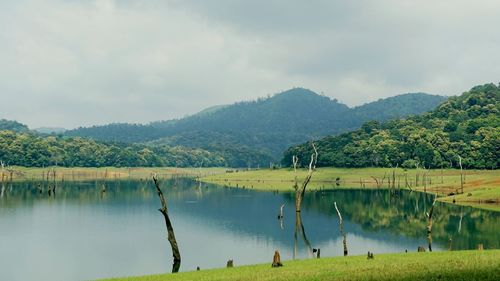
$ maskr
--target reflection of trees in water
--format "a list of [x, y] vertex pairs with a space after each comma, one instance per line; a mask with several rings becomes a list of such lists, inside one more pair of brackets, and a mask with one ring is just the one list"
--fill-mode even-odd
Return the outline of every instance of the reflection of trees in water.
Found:
[[[155, 194], [151, 188], [154, 184], [148, 181], [103, 180], [99, 181], [75, 182], [57, 182], [57, 200], [77, 202], [83, 204], [87, 203], [92, 204], [101, 201], [115, 200], [126, 203], [141, 199], [148, 200], [154, 198]], [[28, 206], [36, 201], [45, 200], [53, 200], [54, 198], [48, 196], [48, 186], [46, 181], [34, 181], [32, 182], [23, 182], [11, 184], [11, 188], [5, 188], [1, 206], [5, 207]], [[170, 198], [181, 199], [189, 196], [191, 199], [191, 193], [185, 191], [193, 187], [193, 181], [188, 179], [181, 180], [177, 179], [163, 180], [161, 184]], [[200, 184], [197, 191], [199, 196], [202, 196]], [[211, 189], [206, 189], [204, 193], [209, 193]]]
[[[390, 197], [390, 192], [385, 190], [336, 190], [332, 192], [306, 192], [302, 205], [303, 216], [307, 228], [307, 218], [314, 216], [330, 218], [333, 224], [338, 218], [332, 204], [336, 200], [341, 209], [346, 231], [350, 232], [354, 223], [368, 232], [376, 233], [380, 231], [389, 232], [414, 238], [426, 239], [427, 213], [432, 203], [433, 196], [417, 192], [396, 191], [399, 197]], [[177, 187], [169, 180], [162, 181], [162, 188], [173, 204], [173, 209], [180, 206], [174, 201], [185, 200], [200, 200], [199, 204], [183, 205], [183, 212], [193, 216], [233, 222], [242, 231], [249, 233], [263, 233], [270, 237], [275, 236], [276, 218], [267, 224], [257, 214], [267, 214], [276, 212], [276, 206], [285, 202], [289, 206], [294, 206], [294, 192], [276, 194], [257, 192], [213, 185], [195, 183], [191, 180], [177, 179]], [[93, 205], [106, 204], [120, 204], [128, 208], [129, 205], [148, 204], [157, 200], [153, 187], [153, 183], [148, 181], [109, 181], [75, 182], [58, 182], [57, 198], [47, 197], [46, 184], [41, 195], [36, 185], [46, 183], [41, 181], [19, 183], [5, 184], [3, 199], [0, 197], [0, 208], [31, 207], [36, 201], [62, 201]], [[500, 248], [498, 236], [500, 229], [500, 213], [459, 206], [437, 202], [434, 209], [432, 235], [434, 246], [448, 247], [450, 236], [453, 241], [453, 249], [475, 249], [479, 243], [484, 244], [485, 248]], [[333, 236], [318, 232], [317, 229], [309, 230], [309, 238], [315, 237], [317, 243]], [[248, 196], [255, 198], [252, 206], [242, 205], [241, 200], [235, 200], [235, 196]], [[101, 199], [102, 183], [106, 183], [106, 195]], [[298, 238], [301, 243], [301, 233], [298, 231]]]
[[[332, 201], [342, 202], [342, 214], [345, 221], [358, 224], [366, 231], [377, 232], [381, 230], [416, 238], [427, 238], [426, 233], [428, 222], [427, 214], [432, 206], [434, 196], [419, 192], [395, 191], [397, 197], [391, 195], [391, 190], [337, 190], [333, 191], [320, 191], [307, 193], [303, 201], [303, 210], [319, 212], [328, 216], [335, 217], [336, 213], [331, 206]], [[450, 236], [453, 240], [453, 249], [475, 249], [478, 243], [482, 243], [488, 248], [500, 248], [500, 243], [498, 236], [500, 229], [500, 213], [437, 202], [433, 211], [433, 219], [432, 236], [435, 243], [448, 247]], [[284, 194], [285, 200], [293, 202], [292, 194]]]

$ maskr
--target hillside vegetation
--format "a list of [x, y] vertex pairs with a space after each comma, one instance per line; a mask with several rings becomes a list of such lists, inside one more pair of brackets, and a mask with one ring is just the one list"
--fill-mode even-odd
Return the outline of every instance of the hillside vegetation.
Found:
[[[451, 97], [434, 110], [420, 115], [400, 120], [393, 120], [381, 123], [376, 121], [367, 122], [360, 129], [337, 136], [329, 136], [315, 142], [319, 151], [318, 166], [347, 167], [394, 167], [398, 165], [406, 168], [419, 166], [427, 168], [458, 167], [461, 159], [463, 167], [481, 169], [498, 169], [500, 162], [500, 92], [499, 86], [492, 84], [480, 85], [457, 97]], [[305, 165], [312, 150], [309, 142], [289, 148], [285, 153], [282, 161], [283, 165], [289, 165], [293, 155], [298, 155], [302, 165]]]
[[8, 120], [4, 119], [0, 119], [0, 131], [5, 130], [7, 130], [17, 132], [28, 132], [29, 130], [29, 128], [25, 125], [16, 121]]
[[[103, 141], [142, 142], [152, 145], [165, 144], [171, 146], [181, 146], [204, 149], [213, 152], [244, 150], [257, 155], [264, 154], [269, 158], [277, 160], [281, 157], [284, 150], [291, 146], [307, 140], [322, 137], [328, 135], [334, 135], [359, 128], [363, 122], [370, 120], [386, 120], [390, 118], [397, 118], [424, 112], [434, 108], [446, 98], [425, 94], [407, 94], [381, 100], [351, 109], [338, 101], [302, 88], [295, 88], [267, 98], [262, 98], [254, 101], [242, 102], [231, 105], [210, 108], [192, 116], [176, 120], [155, 122], [147, 125], [131, 124], [114, 124], [77, 129], [66, 132], [66, 136], [75, 136], [88, 137]], [[270, 165], [263, 159], [259, 159], [258, 163], [262, 165]]]
[[[152, 167], [165, 166], [188, 167], [262, 167], [278, 161], [283, 151], [291, 145], [329, 134], [336, 134], [359, 127], [364, 119], [373, 118], [383, 120], [423, 111], [433, 108], [445, 98], [423, 94], [408, 94], [386, 99], [351, 109], [337, 101], [305, 89], [298, 88], [281, 93], [269, 98], [226, 106], [211, 107], [195, 115], [183, 119], [157, 122], [148, 125], [134, 124], [114, 124], [79, 129], [57, 134], [47, 134], [51, 129], [40, 132], [30, 131], [26, 125], [14, 121], [0, 120], [0, 160], [9, 165], [41, 167], [56, 165], [67, 167], [103, 167], [107, 166], [124, 167]], [[388, 108], [383, 113], [377, 114], [382, 106]]]
[[[219, 166], [224, 166], [228, 164], [222, 154], [216, 154], [200, 149], [194, 149], [182, 147], [171, 147], [165, 146], [147, 147], [143, 145], [103, 143], [90, 139], [78, 138], [68, 138], [52, 136], [45, 137], [30, 133], [19, 133], [11, 131], [0, 131], [0, 160], [9, 165], [32, 167], [43, 167], [56, 165], [67, 167], [101, 167], [105, 166], [124, 167], [139, 167], [164, 166], [177, 167]], [[240, 164], [236, 161], [235, 165]]]

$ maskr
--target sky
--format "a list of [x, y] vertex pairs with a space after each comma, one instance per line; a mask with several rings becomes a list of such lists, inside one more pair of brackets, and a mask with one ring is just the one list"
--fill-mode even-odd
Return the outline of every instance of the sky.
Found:
[[296, 87], [304, 87], [352, 106], [403, 93], [422, 92], [444, 95], [457, 95], [479, 84], [500, 82], [500, 1], [492, 0], [428, 0], [326, 1], [258, 0], [247, 1], [233, 0], [207, 1], [201, 0], [17, 0], [0, 2], [0, 118], [19, 120], [33, 128], [47, 126], [70, 128], [116, 122], [140, 123], [183, 117], [211, 106], [255, 99]]

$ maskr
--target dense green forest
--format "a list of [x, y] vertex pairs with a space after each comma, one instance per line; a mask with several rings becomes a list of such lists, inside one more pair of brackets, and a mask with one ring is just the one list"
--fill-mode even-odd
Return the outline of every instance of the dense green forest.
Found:
[[4, 119], [0, 119], [0, 131], [5, 130], [7, 130], [17, 132], [28, 132], [29, 130], [29, 128], [25, 125], [16, 121], [13, 121]]
[[397, 118], [420, 113], [433, 109], [446, 98], [443, 97], [419, 93], [413, 94], [406, 94], [366, 104], [352, 109], [334, 99], [317, 94], [309, 90], [301, 88], [295, 88], [266, 98], [224, 106], [212, 107], [192, 116], [176, 120], [154, 122], [147, 125], [133, 124], [114, 124], [84, 128], [67, 131], [64, 135], [88, 137], [104, 141], [139, 142], [157, 145], [161, 144], [199, 148], [214, 152], [240, 148], [256, 154], [264, 154], [273, 159], [279, 159], [285, 149], [300, 142], [329, 135], [334, 135], [359, 128], [367, 120], [386, 120], [392, 118]]
[[[500, 155], [500, 87], [494, 84], [479, 85], [457, 97], [450, 98], [433, 111], [405, 119], [383, 122], [371, 121], [364, 124], [361, 129], [337, 136], [329, 136], [315, 142], [319, 152], [318, 166], [349, 167], [368, 167], [372, 166], [385, 167], [395, 166], [412, 167], [419, 165], [426, 168], [451, 167], [458, 167], [461, 157], [463, 166], [468, 168], [495, 169], [499, 167]], [[282, 164], [290, 165], [292, 156], [296, 154], [305, 166], [311, 152], [311, 146], [308, 142], [290, 148], [285, 152]]]
[[[53, 165], [90, 167], [113, 166], [173, 166], [184, 167], [213, 166], [248, 167], [267, 166], [278, 159], [280, 154], [291, 145], [328, 134], [336, 134], [359, 127], [362, 119], [372, 118], [384, 120], [434, 108], [444, 97], [423, 94], [408, 94], [382, 100], [352, 109], [339, 102], [304, 89], [298, 88], [271, 97], [249, 102], [243, 102], [228, 106], [212, 107], [192, 116], [177, 120], [157, 122], [148, 125], [132, 124], [115, 124], [85, 128], [57, 134], [49, 134], [30, 131], [27, 126], [15, 121], [0, 120], [0, 159], [9, 165], [34, 166], [49, 166]], [[375, 114], [381, 108], [385, 108], [384, 113]]]
[[214, 152], [210, 152], [206, 150], [176, 146], [172, 147], [164, 145], [150, 146], [133, 144], [105, 143], [79, 137], [71, 138], [59, 136], [42, 136], [32, 133], [21, 133], [5, 130], [0, 132], [0, 159], [7, 165], [32, 166], [39, 167], [56, 165], [68, 167], [98, 167], [107, 166], [124, 167], [153, 166], [202, 167], [225, 166], [238, 167], [257, 166], [264, 161], [268, 164], [270, 159], [263, 155], [250, 153], [244, 149], [229, 148]]

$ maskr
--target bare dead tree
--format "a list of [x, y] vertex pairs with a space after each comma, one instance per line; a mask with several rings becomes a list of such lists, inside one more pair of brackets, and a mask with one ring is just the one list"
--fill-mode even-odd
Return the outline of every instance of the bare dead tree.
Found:
[[415, 187], [418, 187], [419, 177], [419, 164], [417, 161], [415, 164], [416, 169], [415, 180]]
[[0, 160], [1, 172], [1, 180], [3, 184], [4, 178], [4, 172], [5, 164], [3, 160]]
[[386, 178], [387, 174], [387, 172], [384, 172], [384, 174], [383, 178], [379, 181], [376, 177], [372, 176], [371, 176], [375, 181], [377, 189], [378, 188], [382, 187], [383, 184]]
[[434, 200], [428, 213], [426, 213], [426, 215], [428, 219], [427, 231], [428, 247], [430, 252], [432, 252], [432, 233], [433, 219], [432, 221], [433, 210], [436, 202], [437, 196], [434, 199]]
[[296, 155], [293, 155], [292, 159], [295, 175], [296, 173], [296, 171], [299, 159], [298, 158]]
[[296, 169], [296, 165], [298, 162], [298, 158], [294, 157], [293, 162], [294, 160], [295, 178], [295, 183], [294, 187], [295, 191], [295, 198], [296, 212], [300, 212], [301, 210], [301, 203], [307, 186], [310, 181], [315, 170], [318, 156], [318, 153], [313, 141], [311, 143], [314, 151], [311, 155], [311, 160], [310, 160], [308, 173], [301, 186], [299, 188], [297, 181]]
[[464, 192], [464, 180], [462, 164], [462, 160], [461, 156], [458, 155], [459, 160], [460, 172], [460, 177], [461, 191], [462, 195]]
[[167, 204], [163, 194], [160, 188], [160, 185], [157, 178], [156, 174], [152, 176], [157, 192], [159, 198], [162, 206], [159, 210], [164, 217], [167, 229], [168, 236], [167, 238], [171, 245], [174, 262], [173, 261], [172, 273], [176, 273], [179, 271], [181, 260], [180, 252], [178, 246], [175, 236], [172, 224], [169, 217], [168, 213]]
[[396, 177], [396, 169], [398, 168], [398, 164], [395, 165], [397, 166], [393, 169], [392, 174], [392, 188], [395, 189]]
[[337, 206], [336, 202], [334, 202], [334, 206], [337, 212], [339, 218], [339, 222], [340, 232], [343, 237], [343, 246], [344, 256], [347, 256], [348, 254], [347, 244], [346, 235], [344, 231], [343, 224], [343, 220], [340, 212]]

